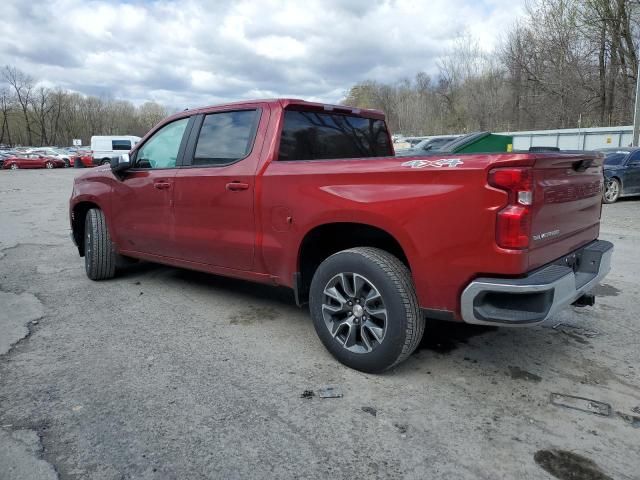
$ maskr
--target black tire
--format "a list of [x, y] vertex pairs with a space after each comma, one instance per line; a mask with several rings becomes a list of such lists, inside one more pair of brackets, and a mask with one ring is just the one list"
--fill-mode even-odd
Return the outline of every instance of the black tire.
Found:
[[[310, 310], [315, 329], [322, 342], [332, 355], [342, 363], [357, 370], [372, 373], [382, 372], [404, 361], [417, 347], [423, 335], [425, 327], [425, 319], [421, 314], [410, 271], [399, 259], [384, 250], [368, 247], [358, 247], [342, 251], [332, 255], [323, 261], [315, 272], [310, 289]], [[374, 335], [363, 333], [368, 313], [372, 319], [374, 314], [365, 307], [364, 316], [360, 319], [359, 332], [355, 337], [360, 339], [362, 345], [370, 348], [371, 342], [376, 344], [370, 351], [354, 352], [345, 346], [347, 342], [331, 331], [329, 325], [336, 325], [325, 318], [327, 310], [331, 316], [332, 311], [325, 308], [333, 299], [324, 292], [341, 273], [352, 276], [356, 275], [369, 282], [371, 287], [379, 293], [380, 301], [385, 312], [384, 333], [381, 341], [377, 344]], [[357, 286], [354, 282], [353, 301], [359, 295]], [[353, 313], [347, 311], [346, 315], [355, 318], [357, 307], [353, 307]], [[364, 336], [374, 341], [364, 342]], [[352, 324], [347, 331], [351, 334]], [[368, 301], [361, 301], [363, 306]], [[359, 315], [364, 313], [360, 308]]]
[[117, 256], [113, 249], [113, 244], [108, 231], [104, 214], [100, 209], [90, 209], [87, 213], [85, 220], [85, 237], [84, 241], [85, 259], [85, 268], [87, 276], [93, 280], [102, 280], [112, 278], [115, 276]]
[[49, 169], [53, 169], [54, 168], [54, 164], [52, 162], [48, 161], [45, 164], [45, 168]]
[[611, 204], [616, 202], [620, 197], [622, 190], [621, 182], [616, 178], [608, 178], [610, 179], [605, 179], [605, 183], [603, 195], [603, 203], [607, 204]]
[[110, 164], [110, 159], [106, 158], [103, 158], [100, 163], [102, 165], [106, 165]]

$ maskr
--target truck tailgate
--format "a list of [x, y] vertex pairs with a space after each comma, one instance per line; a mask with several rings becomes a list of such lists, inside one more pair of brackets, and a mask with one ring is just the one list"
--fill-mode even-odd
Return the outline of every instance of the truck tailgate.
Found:
[[598, 238], [603, 184], [603, 155], [582, 152], [578, 154], [546, 154], [537, 156], [534, 166], [533, 175], [534, 187], [530, 246], [529, 251], [529, 268], [534, 269], [558, 258]]

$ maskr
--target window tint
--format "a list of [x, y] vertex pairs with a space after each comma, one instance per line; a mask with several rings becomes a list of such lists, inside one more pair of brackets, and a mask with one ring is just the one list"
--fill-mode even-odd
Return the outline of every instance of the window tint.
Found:
[[628, 153], [623, 151], [621, 152], [616, 152], [607, 154], [605, 158], [605, 165], [621, 165]]
[[200, 132], [196, 147], [192, 165], [196, 166], [217, 165], [225, 165], [246, 157], [251, 151], [259, 117], [258, 110], [237, 111], [214, 113], [205, 116]]
[[135, 168], [171, 168], [175, 167], [179, 150], [183, 135], [190, 118], [183, 118], [164, 126], [158, 131], [137, 151], [135, 163]]
[[353, 116], [327, 113], [296, 111], [286, 111], [280, 145], [279, 160], [304, 160], [391, 156], [392, 152], [389, 138], [384, 121]]
[[127, 151], [131, 150], [131, 144], [130, 140], [112, 140], [112, 150], [123, 150]]
[[636, 162], [640, 161], [640, 150], [637, 150], [630, 155], [628, 162]]

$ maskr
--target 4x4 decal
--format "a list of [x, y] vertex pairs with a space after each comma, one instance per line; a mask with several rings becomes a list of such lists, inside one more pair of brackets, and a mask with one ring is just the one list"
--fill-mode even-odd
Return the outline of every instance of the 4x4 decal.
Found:
[[464, 162], [457, 158], [453, 159], [442, 159], [431, 161], [433, 160], [413, 160], [402, 163], [401, 166], [413, 168], [438, 167], [447, 167], [454, 168], [458, 166], [463, 164]]

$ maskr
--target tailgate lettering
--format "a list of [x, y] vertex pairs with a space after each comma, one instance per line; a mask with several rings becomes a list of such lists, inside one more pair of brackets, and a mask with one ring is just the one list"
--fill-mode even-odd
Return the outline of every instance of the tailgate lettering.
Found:
[[602, 193], [602, 188], [603, 182], [599, 180], [590, 183], [575, 185], [557, 186], [548, 188], [544, 190], [545, 203], [561, 203], [573, 201], [591, 197]]

